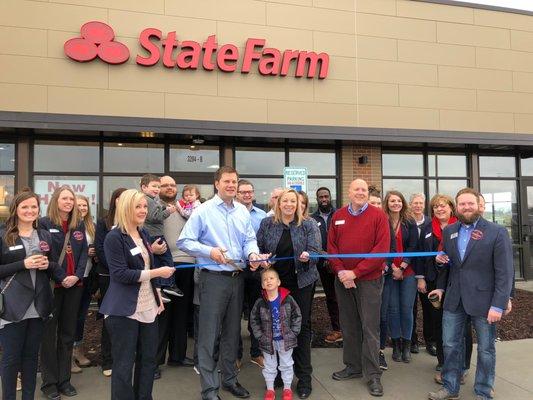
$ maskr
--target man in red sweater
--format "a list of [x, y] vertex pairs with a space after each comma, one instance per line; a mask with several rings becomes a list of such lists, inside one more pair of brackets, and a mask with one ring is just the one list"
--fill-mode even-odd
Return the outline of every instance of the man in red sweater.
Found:
[[[339, 308], [340, 323], [344, 338], [343, 355], [344, 369], [333, 373], [332, 378], [336, 380], [344, 380], [365, 377], [370, 394], [374, 396], [383, 396], [383, 388], [380, 381], [381, 373], [378, 356], [379, 352], [379, 337], [381, 294], [383, 285], [382, 274], [385, 258], [330, 258], [330, 265], [337, 277], [335, 287]], [[350, 204], [336, 211], [332, 218], [328, 234], [328, 254], [363, 253], [387, 253], [390, 247], [390, 230], [388, 220], [382, 210], [368, 205], [368, 185], [363, 179], [356, 179], [350, 184], [349, 191]]]

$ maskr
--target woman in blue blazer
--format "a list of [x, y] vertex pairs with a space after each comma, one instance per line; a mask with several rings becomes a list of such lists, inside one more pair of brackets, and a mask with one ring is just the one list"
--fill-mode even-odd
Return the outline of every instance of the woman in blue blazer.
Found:
[[[156, 357], [158, 341], [158, 326], [155, 317], [164, 310], [160, 294], [152, 282], [154, 278], [169, 278], [176, 270], [172, 267], [162, 267], [153, 269], [154, 259], [148, 237], [141, 228], [147, 216], [147, 202], [144, 194], [134, 189], [123, 191], [119, 198], [115, 215], [116, 227], [107, 234], [104, 243], [104, 252], [110, 275], [110, 284], [100, 307], [100, 312], [106, 316], [105, 323], [110, 335], [112, 347], [113, 367], [111, 394], [113, 400], [151, 399], [154, 375], [156, 368]], [[135, 368], [132, 385], [132, 368]]]
[[54, 308], [52, 318], [46, 323], [41, 351], [41, 366], [42, 384], [41, 389], [47, 398], [54, 400], [60, 398], [60, 393], [66, 396], [75, 396], [77, 392], [70, 382], [71, 376], [71, 360], [76, 328], [77, 316], [83, 291], [82, 284], [88, 256], [88, 247], [84, 228], [79, 211], [77, 207], [75, 194], [69, 186], [64, 185], [56, 189], [51, 197], [47, 210], [47, 216], [40, 219], [39, 226], [49, 232], [52, 239], [51, 254], [53, 258], [57, 260], [66, 277], [61, 284], [56, 284], [54, 290]]
[[34, 398], [39, 351], [45, 322], [50, 316], [53, 306], [53, 297], [49, 282], [51, 276], [58, 282], [62, 282], [67, 276], [58, 266], [51, 252], [52, 241], [49, 232], [37, 228], [37, 221], [39, 214], [39, 197], [31, 191], [24, 191], [17, 194], [10, 205], [9, 216], [4, 227], [0, 233], [0, 278], [4, 309], [0, 316], [0, 344], [3, 350], [0, 373], [2, 380], [2, 400], [16, 400], [17, 373], [22, 372], [22, 400], [30, 400]]

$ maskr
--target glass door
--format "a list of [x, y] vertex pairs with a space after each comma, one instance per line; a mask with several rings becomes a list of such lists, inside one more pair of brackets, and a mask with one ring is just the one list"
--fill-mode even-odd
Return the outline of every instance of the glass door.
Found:
[[523, 245], [523, 277], [526, 279], [533, 279], [533, 178], [526, 178], [522, 180], [521, 188], [522, 196], [521, 206], [522, 222], [522, 237], [521, 237]]

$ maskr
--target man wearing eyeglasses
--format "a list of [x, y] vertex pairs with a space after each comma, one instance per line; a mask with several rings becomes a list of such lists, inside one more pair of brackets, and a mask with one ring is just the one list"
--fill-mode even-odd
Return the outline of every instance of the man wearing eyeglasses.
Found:
[[[253, 184], [249, 180], [242, 179], [238, 181], [236, 200], [243, 205], [249, 210], [254, 231], [257, 233], [261, 222], [266, 216], [266, 212], [254, 205], [255, 195]], [[244, 312], [249, 320], [250, 312], [256, 301], [261, 295], [261, 283], [258, 274], [254, 274], [247, 270], [245, 274], [244, 301]], [[262, 368], [264, 367], [264, 360], [260, 349], [258, 341], [252, 333], [250, 323], [248, 323], [248, 329], [250, 333], [251, 343], [250, 354], [251, 362]], [[242, 339], [240, 342], [239, 355], [238, 360], [242, 359]]]

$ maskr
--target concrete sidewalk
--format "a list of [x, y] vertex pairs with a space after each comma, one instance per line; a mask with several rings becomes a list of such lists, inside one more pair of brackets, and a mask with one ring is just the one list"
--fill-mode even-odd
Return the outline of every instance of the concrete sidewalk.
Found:
[[[497, 364], [495, 390], [497, 399], [528, 400], [533, 399], [533, 381], [532, 377], [533, 351], [533, 339], [497, 343]], [[388, 349], [389, 370], [384, 372], [382, 380], [385, 392], [383, 399], [427, 399], [427, 393], [438, 389], [438, 385], [433, 382], [434, 368], [436, 364], [436, 358], [429, 356], [425, 351], [413, 356], [414, 360], [411, 364], [395, 363], [390, 358], [390, 349]], [[312, 360], [314, 369], [313, 390], [310, 400], [374, 399], [368, 393], [363, 380], [354, 380], [346, 382], [336, 382], [331, 379], [331, 372], [342, 368], [342, 349], [313, 349]], [[154, 399], [200, 399], [199, 378], [191, 368], [175, 367], [162, 367], [162, 378], [154, 383]], [[73, 375], [72, 382], [80, 394], [74, 398], [80, 400], [110, 399], [110, 379], [103, 377], [98, 367], [84, 369], [82, 374]], [[259, 368], [245, 359], [238, 379], [252, 394], [252, 399], [262, 399], [264, 388], [264, 382]], [[473, 385], [475, 369], [474, 364], [461, 393], [461, 399], [473, 399]], [[228, 393], [221, 391], [220, 396], [225, 400], [234, 398]], [[36, 399], [42, 398], [38, 393]], [[474, 363], [476, 353], [474, 348]]]

